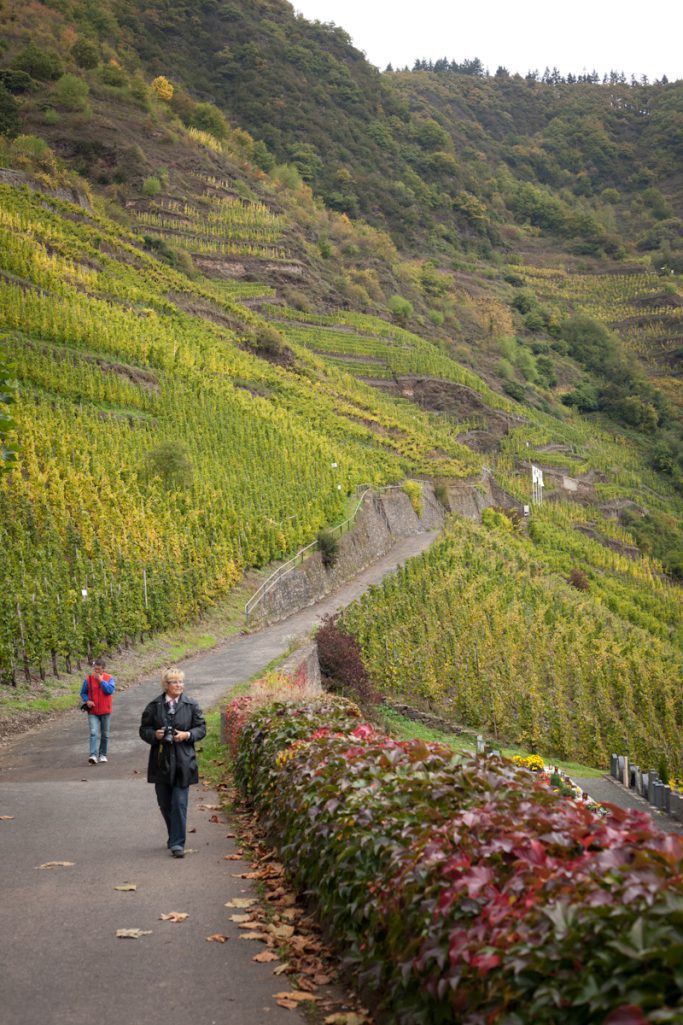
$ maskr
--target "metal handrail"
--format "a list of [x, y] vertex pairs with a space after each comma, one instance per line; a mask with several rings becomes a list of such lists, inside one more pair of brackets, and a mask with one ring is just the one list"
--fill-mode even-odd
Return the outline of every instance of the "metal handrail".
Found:
[[[274, 571], [258, 589], [247, 602], [245, 606], [245, 615], [247, 622], [254, 608], [279, 580], [286, 575], [302, 562], [306, 553], [317, 548], [319, 543], [317, 539], [300, 550], [289, 560]], [[345, 531], [354, 521], [367, 495], [373, 491], [373, 484], [359, 485], [365, 488], [351, 516], [341, 523], [329, 529], [329, 533], [334, 536], [342, 536]], [[404, 485], [388, 485], [377, 489], [377, 491], [383, 491], [400, 488]]]

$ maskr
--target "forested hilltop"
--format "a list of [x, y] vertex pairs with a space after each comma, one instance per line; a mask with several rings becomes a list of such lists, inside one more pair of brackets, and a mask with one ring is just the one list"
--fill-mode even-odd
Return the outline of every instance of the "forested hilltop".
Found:
[[[683, 82], [563, 81], [559, 75], [487, 75], [476, 60], [378, 73], [338, 27], [307, 22], [280, 0], [257, 3], [58, 0], [0, 7], [0, 441], [7, 470], [0, 479], [0, 675], [14, 686], [72, 668], [79, 658], [195, 616], [224, 596], [247, 569], [288, 556], [345, 517], [358, 486], [418, 481], [408, 489], [419, 508], [421, 481], [432, 481], [447, 508], [458, 486], [479, 487], [492, 474], [501, 503], [478, 524], [455, 522], [435, 552], [346, 616], [377, 686], [549, 753], [576, 754], [598, 763], [619, 743], [671, 775], [680, 753], [680, 581], [683, 577], [681, 404]], [[545, 474], [545, 500], [527, 519], [532, 463]]]

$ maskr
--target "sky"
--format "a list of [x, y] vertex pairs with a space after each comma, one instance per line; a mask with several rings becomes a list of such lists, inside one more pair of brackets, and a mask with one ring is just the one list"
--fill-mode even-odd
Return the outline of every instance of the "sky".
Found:
[[656, 0], [652, 5], [632, 0], [575, 0], [555, 5], [546, 0], [472, 0], [462, 5], [446, 0], [290, 0], [296, 10], [310, 20], [336, 23], [349, 33], [355, 46], [366, 53], [368, 59], [380, 68], [412, 66], [415, 59], [447, 57], [460, 61], [478, 56], [492, 74], [500, 64], [513, 73], [557, 66], [562, 73], [597, 70], [601, 74], [612, 69], [654, 80], [665, 75], [671, 80], [683, 77], [683, 2], [679, 0]]

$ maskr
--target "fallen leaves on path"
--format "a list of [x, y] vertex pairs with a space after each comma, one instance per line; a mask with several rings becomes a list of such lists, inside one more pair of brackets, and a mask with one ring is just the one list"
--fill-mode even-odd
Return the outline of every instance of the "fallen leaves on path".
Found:
[[117, 938], [138, 938], [142, 936], [152, 934], [152, 930], [143, 930], [136, 928], [131, 929], [118, 929], [115, 934]]
[[355, 1012], [337, 1012], [326, 1017], [324, 1020], [325, 1025], [366, 1025], [370, 1020], [367, 1016], [359, 1014]]
[[13, 815], [0, 815], [0, 821], [7, 821], [12, 820], [16, 817]]
[[258, 940], [264, 942], [268, 942], [270, 936], [266, 933], [258, 932], [241, 933], [238, 939], [243, 940]]
[[129, 883], [120, 885], [114, 887], [114, 890], [118, 891], [127, 892], [132, 892], [137, 890], [137, 884], [127, 884]]
[[181, 913], [173, 911], [169, 913], [160, 915], [160, 920], [176, 923], [184, 922], [189, 917], [189, 913]]
[[257, 903], [256, 898], [235, 898], [225, 903], [224, 907], [235, 908], [247, 908]]
[[219, 804], [202, 804], [198, 807], [200, 811], [221, 811], [223, 807]]
[[292, 1001], [296, 1004], [308, 1001], [312, 1001], [314, 1002], [320, 999], [319, 997], [306, 991], [296, 990], [286, 991], [274, 994], [274, 998], [279, 1002], [281, 1000]]
[[230, 921], [240, 924], [244, 924], [250, 922], [251, 916], [250, 914], [234, 914], [229, 916]]
[[37, 866], [38, 869], [49, 869], [57, 867], [73, 867], [76, 863], [69, 861], [50, 861]]
[[229, 937], [222, 934], [214, 934], [206, 938], [207, 942], [212, 942], [225, 943], [229, 941]]
[[272, 950], [264, 950], [253, 956], [251, 960], [261, 963], [273, 962], [279, 960], [279, 956]]
[[234, 853], [232, 854], [224, 855], [224, 860], [234, 861], [238, 861], [243, 860], [243, 855], [238, 853]]

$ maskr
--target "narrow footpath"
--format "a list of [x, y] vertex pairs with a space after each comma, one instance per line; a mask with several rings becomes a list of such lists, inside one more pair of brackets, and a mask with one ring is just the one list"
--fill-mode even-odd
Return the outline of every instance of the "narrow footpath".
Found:
[[[188, 843], [194, 851], [178, 862], [165, 850], [165, 832], [152, 787], [146, 783], [147, 748], [137, 736], [142, 708], [160, 689], [157, 674], [115, 696], [108, 764], [89, 765], [86, 716], [76, 710], [17, 738], [0, 751], [0, 817], [0, 846], [3, 882], [0, 928], [3, 1025], [237, 1025], [292, 1025], [302, 1017], [277, 1005], [272, 995], [288, 988], [285, 976], [273, 976], [273, 966], [251, 960], [260, 947], [241, 940], [225, 901], [252, 896], [251, 884], [232, 875], [248, 869], [245, 862], [224, 860], [237, 849], [227, 822], [213, 822], [218, 795], [200, 786], [191, 789]], [[343, 607], [404, 562], [429, 547], [437, 533], [421, 533], [400, 541], [391, 551], [326, 600], [258, 633], [240, 636], [206, 654], [185, 661], [186, 692], [208, 708], [229, 698], [231, 687], [253, 675], [286, 651], [292, 638], [304, 637], [319, 618]], [[150, 930], [135, 940], [115, 937], [118, 929]], [[160, 920], [160, 915], [176, 911], [190, 915], [181, 923]], [[228, 943], [206, 942], [214, 934], [227, 935]], [[134, 892], [114, 889], [132, 883]], [[42, 869], [49, 862], [71, 863]]]

